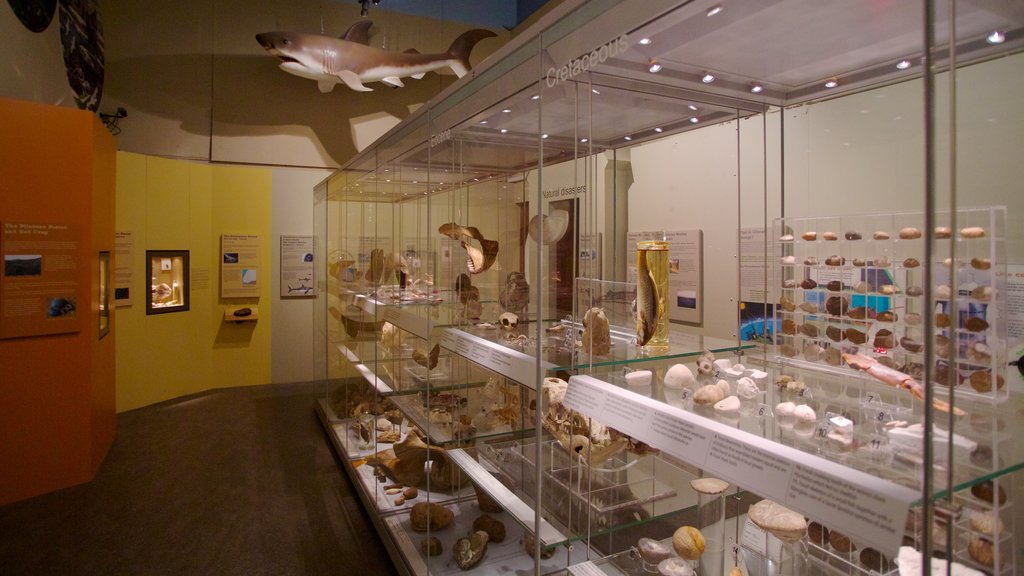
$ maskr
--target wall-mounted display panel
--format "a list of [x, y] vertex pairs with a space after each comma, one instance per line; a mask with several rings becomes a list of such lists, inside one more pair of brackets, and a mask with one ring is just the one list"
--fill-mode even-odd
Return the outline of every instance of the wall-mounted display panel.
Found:
[[189, 251], [185, 250], [170, 251], [146, 250], [146, 276], [150, 281], [150, 289], [147, 296], [146, 315], [185, 311], [189, 310], [190, 283]]
[[134, 279], [134, 233], [130, 231], [117, 231], [115, 235], [115, 268], [114, 273], [113, 300], [115, 306], [130, 306], [133, 302], [132, 284]]
[[259, 235], [243, 234], [226, 234], [221, 236], [221, 298], [251, 298], [258, 297], [260, 292], [260, 251], [261, 241]]

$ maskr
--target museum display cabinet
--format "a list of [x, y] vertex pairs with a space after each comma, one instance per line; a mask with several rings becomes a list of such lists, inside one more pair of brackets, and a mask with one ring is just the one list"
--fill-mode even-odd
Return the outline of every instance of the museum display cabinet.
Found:
[[844, 3], [789, 0], [768, 3], [591, 0], [565, 2], [326, 179], [314, 190], [320, 291], [315, 325], [317, 374], [325, 389], [317, 407], [326, 431], [400, 571], [410, 574], [884, 574], [937, 573], [950, 560], [956, 573], [1014, 574], [1019, 565], [1020, 444], [1021, 287], [1024, 239], [1017, 226], [1021, 115], [1012, 97], [1022, 86], [1024, 9], [981, 2]]

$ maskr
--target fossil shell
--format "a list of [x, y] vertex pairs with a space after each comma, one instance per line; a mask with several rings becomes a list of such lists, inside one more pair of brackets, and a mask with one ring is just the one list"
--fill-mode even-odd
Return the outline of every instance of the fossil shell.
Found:
[[808, 525], [807, 532], [808, 538], [810, 542], [819, 546], [823, 546], [828, 539], [829, 529], [816, 522], [812, 522]]
[[729, 396], [715, 403], [713, 407], [715, 411], [719, 412], [730, 413], [738, 411], [741, 405], [740, 399], [736, 396]]
[[990, 301], [992, 296], [992, 288], [989, 286], [978, 286], [971, 291], [971, 297], [976, 300], [986, 302]]
[[950, 357], [951, 347], [949, 338], [944, 335], [940, 334], [935, 336], [935, 354], [940, 358], [946, 359]]
[[906, 351], [914, 353], [918, 353], [922, 351], [923, 347], [922, 343], [919, 342], [907, 336], [905, 336], [900, 338], [900, 344]]
[[787, 255], [789, 256], [782, 257], [780, 261], [784, 265], [795, 265], [796, 261], [796, 260], [795, 256], [791, 255]]
[[819, 330], [817, 326], [813, 324], [808, 324], [804, 323], [806, 324], [801, 324], [800, 329], [801, 333], [808, 337], [813, 338], [817, 338], [819, 334]]
[[703, 405], [712, 405], [723, 399], [725, 395], [720, 387], [714, 384], [710, 384], [700, 387], [694, 394], [693, 399], [695, 403]]
[[886, 310], [888, 311], [879, 312], [876, 317], [876, 320], [880, 322], [894, 322], [898, 319], [898, 315], [894, 312], [890, 310]]
[[883, 231], [877, 231], [873, 233], [873, 240], [886, 240], [890, 239], [890, 233]]
[[868, 292], [872, 288], [866, 281], [861, 281], [856, 284], [852, 288], [853, 292], [863, 294]]
[[866, 260], [863, 258], [854, 258], [852, 261], [853, 265], [857, 267], [864, 267], [866, 264]]
[[780, 306], [784, 311], [789, 312], [793, 312], [796, 308], [793, 302], [788, 298], [784, 295], [782, 295], [779, 302]]
[[974, 316], [967, 318], [964, 325], [967, 330], [973, 332], [980, 332], [985, 330], [989, 327], [989, 323], [982, 318]]
[[693, 386], [696, 380], [694, 375], [690, 368], [684, 364], [675, 364], [667, 371], [664, 377], [664, 384], [669, 387], [674, 388], [680, 388]]
[[809, 232], [804, 232], [801, 236], [802, 239], [808, 241], [813, 241], [817, 239], [817, 233], [813, 231], [807, 231]]
[[488, 514], [482, 514], [473, 521], [473, 530], [486, 532], [488, 535], [489, 542], [499, 543], [505, 540], [506, 532], [505, 525], [499, 520]]
[[799, 304], [799, 308], [804, 312], [808, 313], [813, 314], [818, 312], [818, 306], [815, 302], [804, 301]]
[[784, 242], [791, 242], [794, 240], [794, 236], [790, 234], [788, 234], [780, 236], [779, 241]]
[[892, 295], [897, 294], [898, 290], [895, 285], [890, 284], [885, 284], [880, 287], [879, 292], [884, 295]]
[[971, 490], [971, 494], [981, 500], [990, 503], [998, 502], [1001, 507], [1006, 501], [1006, 494], [1002, 486], [997, 487], [989, 480], [972, 486]]
[[830, 296], [826, 301], [825, 308], [828, 313], [834, 316], [839, 316], [845, 314], [849, 309], [850, 303], [849, 298], [842, 296]]
[[660, 541], [645, 537], [638, 539], [637, 546], [640, 555], [647, 564], [656, 564], [674, 555], [672, 548]]
[[873, 346], [876, 348], [881, 348], [890, 349], [896, 347], [896, 340], [894, 335], [890, 330], [884, 329], [880, 329], [876, 334], [873, 341]]
[[867, 338], [865, 333], [853, 328], [847, 328], [844, 332], [846, 339], [855, 344], [860, 345], [866, 342]]
[[825, 264], [828, 266], [841, 266], [845, 264], [845, 258], [837, 255], [832, 255], [825, 259]]
[[695, 572], [688, 561], [678, 557], [673, 556], [658, 563], [657, 568], [657, 573], [662, 576], [694, 576]]
[[960, 235], [964, 238], [981, 238], [985, 236], [986, 232], [984, 228], [980, 227], [965, 227], [960, 230]]
[[688, 560], [696, 560], [700, 558], [703, 553], [705, 548], [705, 544], [703, 536], [699, 529], [691, 526], [683, 526], [676, 530], [672, 538], [672, 543], [674, 551], [682, 558]]
[[872, 263], [876, 267], [882, 268], [887, 267], [891, 264], [889, 260], [886, 256], [882, 255], [875, 258]]
[[709, 495], [715, 495], [723, 492], [731, 485], [727, 482], [720, 479], [708, 477], [709, 478], [699, 478], [690, 481], [690, 486], [696, 491], [702, 494]]
[[921, 238], [922, 234], [920, 230], [916, 228], [912, 227], [904, 227], [899, 232], [899, 238], [901, 239], [908, 240]]
[[787, 279], [782, 281], [782, 288], [786, 289], [790, 289], [794, 288], [798, 285], [797, 284], [795, 279]]
[[986, 258], [973, 257], [970, 262], [972, 267], [979, 270], [989, 270], [992, 265], [991, 259]]
[[788, 335], [795, 335], [797, 331], [797, 327], [795, 322], [791, 319], [784, 319], [782, 323], [781, 330], [782, 333]]
[[[977, 391], [983, 393], [991, 392], [992, 386], [992, 373], [987, 370], [982, 370], [974, 372], [970, 375], [969, 380], [970, 385]], [[1005, 382], [1002, 376], [997, 375], [996, 381], [997, 389], [1002, 389], [1005, 384]]]
[[469, 570], [478, 564], [482, 559], [486, 551], [488, 542], [488, 534], [483, 531], [476, 531], [468, 538], [461, 538], [457, 540], [453, 547], [453, 558], [461, 570]]
[[903, 260], [903, 267], [908, 268], [916, 268], [920, 266], [920, 262], [916, 258], [910, 257]]
[[828, 338], [834, 342], [838, 342], [842, 341], [844, 337], [842, 329], [838, 327], [833, 325], [828, 325], [826, 329], [825, 333]]
[[835, 232], [831, 231], [827, 231], [822, 234], [823, 239], [827, 241], [835, 241], [838, 239], [838, 235]]
[[1003, 522], [994, 511], [983, 511], [975, 510], [970, 513], [969, 522], [971, 529], [983, 534], [993, 536], [1000, 536], [1005, 527]]
[[818, 262], [816, 258], [812, 256], [808, 256], [804, 261], [804, 265], [809, 266], [815, 266], [819, 263]]
[[935, 326], [939, 328], [945, 328], [949, 327], [951, 323], [948, 315], [943, 313], [937, 313], [935, 317]]
[[454, 520], [454, 513], [446, 507], [430, 502], [423, 502], [415, 504], [411, 509], [410, 514], [411, 526], [413, 530], [421, 532], [441, 530], [452, 524]]
[[828, 281], [827, 290], [834, 292], [842, 291], [843, 287], [843, 282], [839, 280]]
[[532, 240], [537, 241], [539, 236], [544, 245], [555, 244], [563, 238], [568, 228], [569, 220], [569, 214], [566, 210], [558, 209], [551, 209], [549, 215], [536, 214], [530, 221], [528, 225], [528, 235]]
[[859, 232], [851, 230], [845, 233], [844, 236], [846, 240], [853, 241], [861, 240], [862, 236]]
[[952, 233], [951, 228], [944, 226], [939, 226], [934, 229], [934, 234], [935, 238], [940, 239], [947, 239], [951, 237]]
[[852, 543], [850, 539], [845, 535], [835, 530], [831, 530], [829, 534], [829, 544], [836, 550], [843, 553], [849, 553], [857, 549], [856, 545]]
[[951, 297], [952, 293], [950, 286], [944, 284], [936, 287], [935, 292], [935, 298], [948, 300]]
[[812, 279], [807, 278], [800, 283], [800, 287], [806, 290], [810, 290], [817, 287], [817, 283]]
[[806, 533], [807, 523], [802, 515], [770, 500], [763, 500], [751, 506], [748, 511], [748, 516], [755, 525], [787, 543], [795, 543]]
[[907, 288], [905, 292], [907, 296], [914, 297], [918, 297], [923, 295], [923, 290], [920, 286], [911, 286]]

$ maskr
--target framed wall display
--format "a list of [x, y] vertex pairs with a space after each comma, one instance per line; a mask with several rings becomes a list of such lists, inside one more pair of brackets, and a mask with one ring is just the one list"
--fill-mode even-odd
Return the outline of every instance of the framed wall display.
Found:
[[185, 250], [177, 251], [160, 251], [146, 250], [146, 275], [150, 280], [151, 287], [147, 297], [146, 315], [157, 314], [189, 310], [189, 251]]
[[115, 306], [130, 306], [133, 301], [131, 287], [133, 282], [134, 254], [134, 237], [132, 231], [117, 231], [115, 235], [115, 255], [114, 283], [113, 290], [114, 294], [113, 301]]
[[109, 333], [110, 329], [110, 276], [111, 272], [110, 261], [110, 252], [106, 251], [99, 252], [99, 277], [98, 312], [99, 316], [98, 331], [98, 339], [101, 339]]
[[280, 239], [280, 297], [299, 297], [316, 296], [314, 244], [313, 236], [300, 236], [282, 235]]
[[3, 260], [3, 270], [0, 276], [0, 338], [10, 338], [74, 332], [79, 331], [82, 315], [78, 313], [81, 291], [78, 272], [85, 264], [86, 256], [83, 252], [80, 232], [77, 226], [70, 224], [43, 224], [16, 222], [2, 222], [0, 226], [0, 254]]
[[246, 298], [259, 297], [260, 293], [259, 275], [260, 235], [233, 234], [224, 234], [221, 238], [222, 255], [221, 264], [221, 298]]

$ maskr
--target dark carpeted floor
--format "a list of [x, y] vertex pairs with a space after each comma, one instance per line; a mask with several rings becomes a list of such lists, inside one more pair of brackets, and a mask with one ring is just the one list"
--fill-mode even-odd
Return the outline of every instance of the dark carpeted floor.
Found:
[[212, 391], [119, 414], [116, 440], [93, 482], [0, 507], [0, 575], [213, 575], [396, 574], [384, 548], [334, 454], [315, 415], [314, 403], [323, 388], [310, 384], [288, 384]]

